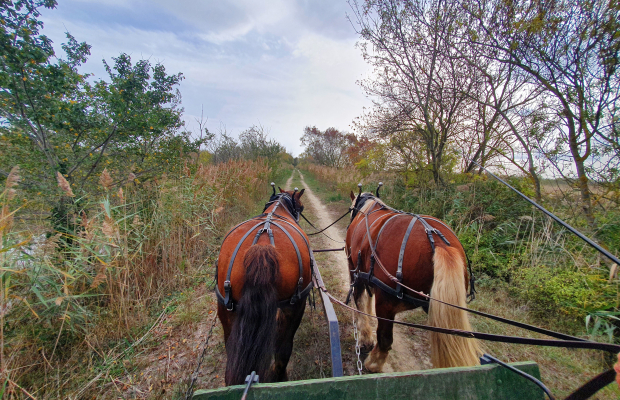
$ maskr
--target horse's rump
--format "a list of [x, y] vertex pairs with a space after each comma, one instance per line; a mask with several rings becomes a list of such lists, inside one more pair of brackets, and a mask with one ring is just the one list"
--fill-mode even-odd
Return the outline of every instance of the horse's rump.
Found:
[[[279, 227], [271, 223], [271, 228], [273, 235], [273, 243], [277, 252], [279, 267], [278, 276], [276, 284], [279, 301], [290, 299], [298, 288], [299, 272], [299, 261], [297, 252], [289, 237], [282, 229], [285, 229], [295, 242], [302, 260], [303, 272], [303, 288], [307, 287], [311, 280], [310, 261], [309, 249], [301, 233], [284, 221], [275, 221]], [[228, 234], [222, 245], [219, 256], [217, 270], [218, 290], [224, 295], [224, 284], [235, 248], [241, 241], [244, 235], [265, 219], [252, 219], [238, 226]], [[240, 246], [238, 250], [233, 263], [230, 277], [232, 293], [232, 298], [235, 302], [240, 299], [245, 281], [245, 270], [242, 262], [246, 253], [252, 246], [259, 229], [263, 228], [265, 224], [261, 224], [248, 235]], [[266, 245], [271, 243], [267, 232], [260, 234], [257, 244]]]
[[[347, 232], [347, 247], [354, 284], [368, 284], [377, 288], [376, 311], [378, 317], [393, 319], [398, 312], [422, 306], [429, 314], [429, 325], [450, 329], [471, 330], [466, 312], [432, 300], [429, 305], [425, 297], [410, 291], [425, 293], [440, 301], [464, 307], [466, 303], [468, 280], [465, 252], [454, 232], [441, 221], [429, 216], [412, 214], [392, 209], [369, 194], [360, 194], [354, 201], [357, 206], [361, 195], [365, 204], [359, 206], [358, 215], [353, 215], [352, 221]], [[434, 367], [451, 367], [477, 364], [480, 351], [477, 341], [468, 338], [454, 337], [443, 334], [431, 334], [432, 349], [431, 356]], [[377, 343], [364, 365], [373, 372], [380, 372], [385, 362], [393, 341], [392, 326], [380, 320], [377, 329]], [[362, 328], [362, 341], [373, 340]], [[356, 305], [368, 308], [357, 296]], [[364, 323], [363, 318], [358, 317], [358, 322]]]
[[[361, 270], [368, 273], [371, 254], [370, 246], [371, 242], [380, 261], [390, 275], [396, 276], [402, 249], [403, 253], [402, 257], [402, 283], [418, 291], [429, 293], [433, 282], [434, 273], [433, 262], [434, 251], [428, 238], [425, 228], [420, 221], [416, 221], [412, 227], [403, 249], [402, 244], [411, 221], [418, 216], [405, 213], [397, 213], [388, 209], [372, 211], [368, 217], [368, 230], [363, 218], [359, 219], [355, 225], [352, 224], [351, 235], [347, 240], [351, 245], [351, 258], [353, 265], [357, 265], [358, 254], [362, 255]], [[454, 233], [442, 223], [429, 216], [420, 215], [428, 224], [442, 233], [453, 248], [465, 258], [464, 250]], [[389, 286], [397, 290], [397, 287], [376, 263], [372, 275]], [[444, 247], [448, 246], [435, 235], [435, 247]], [[405, 289], [404, 292], [414, 297], [421, 298]], [[464, 274], [467, 285], [467, 270]], [[370, 232], [370, 242], [368, 238], [368, 231]]]

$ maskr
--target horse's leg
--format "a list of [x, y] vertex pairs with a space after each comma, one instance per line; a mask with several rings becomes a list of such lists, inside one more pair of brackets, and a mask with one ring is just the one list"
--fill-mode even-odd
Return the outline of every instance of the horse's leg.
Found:
[[[360, 313], [356, 313], [355, 317], [360, 336], [360, 347], [362, 353], [368, 353], [374, 346], [374, 342], [371, 322], [369, 317]], [[357, 309], [367, 314], [372, 315], [372, 299], [368, 294], [364, 284], [358, 284], [355, 288], [355, 293], [354, 298]]]
[[294, 337], [304, 314], [306, 302], [305, 299], [298, 301], [295, 305], [278, 310], [278, 330], [275, 348], [274, 361], [272, 372], [272, 380], [276, 382], [288, 380], [286, 369], [292, 353]]
[[393, 323], [396, 313], [396, 309], [392, 303], [386, 298], [384, 293], [378, 290], [375, 293], [376, 316], [387, 319], [391, 321], [378, 320], [377, 343], [368, 357], [365, 362], [365, 367], [371, 372], [381, 372], [382, 368], [385, 363], [393, 341]]

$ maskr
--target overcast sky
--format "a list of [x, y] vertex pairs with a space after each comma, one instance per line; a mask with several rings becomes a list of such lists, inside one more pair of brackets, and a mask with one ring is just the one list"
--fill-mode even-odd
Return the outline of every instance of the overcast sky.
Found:
[[349, 7], [345, 0], [272, 0], [266, 1], [244, 0], [60, 0], [55, 10], [43, 10], [44, 33], [53, 40], [58, 51], [65, 40], [64, 32], [69, 31], [79, 41], [85, 41], [92, 46], [90, 59], [82, 71], [94, 73], [96, 78], [107, 78], [101, 59], [109, 60], [122, 52], [128, 53], [134, 61], [143, 58], [164, 64], [168, 73], [182, 72], [185, 77], [180, 86], [187, 127], [197, 132], [195, 119], [200, 117], [202, 105], [209, 130], [217, 133], [222, 127], [235, 136], [252, 125], [261, 124], [276, 139], [297, 156], [302, 150], [299, 140], [305, 126], [314, 125], [321, 129], [332, 127], [351, 132], [350, 124], [370, 103], [356, 83], [370, 72], [355, 44], [358, 37], [346, 17]]

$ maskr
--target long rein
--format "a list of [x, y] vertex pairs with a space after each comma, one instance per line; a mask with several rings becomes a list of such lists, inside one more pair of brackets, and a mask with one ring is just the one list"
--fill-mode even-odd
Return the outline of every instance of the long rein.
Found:
[[316, 235], [322, 233], [329, 228], [341, 220], [350, 213], [353, 209], [354, 208], [349, 208], [345, 213], [333, 222], [324, 228], [319, 230], [319, 228], [315, 227], [301, 212], [299, 213], [304, 220], [313, 228], [318, 231], [317, 232], [309, 233], [306, 235], [311, 236]]

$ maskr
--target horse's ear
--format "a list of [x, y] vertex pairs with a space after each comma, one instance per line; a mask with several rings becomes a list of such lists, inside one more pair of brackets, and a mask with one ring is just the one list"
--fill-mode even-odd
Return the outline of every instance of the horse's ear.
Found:
[[352, 201], [355, 200], [355, 196], [353, 192], [351, 190], [350, 195], [350, 197]]
[[299, 198], [304, 194], [305, 190], [305, 188], [303, 188], [299, 193], [298, 198]]
[[279, 186], [278, 188], [280, 192], [280, 193], [284, 193], [286, 191], [282, 190]]

